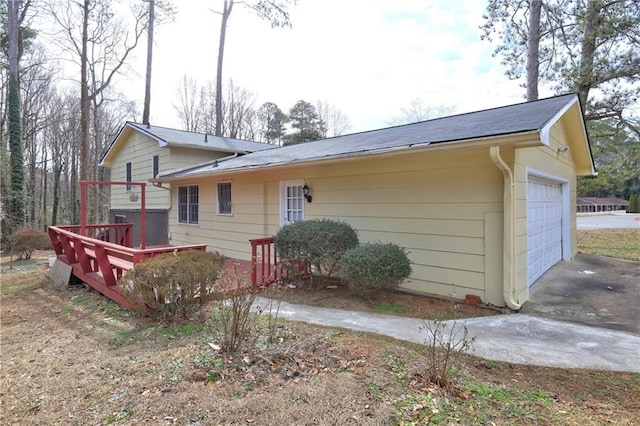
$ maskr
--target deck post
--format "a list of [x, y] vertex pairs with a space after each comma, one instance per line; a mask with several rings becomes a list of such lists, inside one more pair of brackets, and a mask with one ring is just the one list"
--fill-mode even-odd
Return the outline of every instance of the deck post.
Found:
[[81, 209], [80, 218], [80, 235], [85, 236], [86, 218], [86, 213], [87, 215], [86, 208], [86, 181], [80, 181], [81, 191], [81, 196], [80, 205]]
[[146, 198], [145, 200], [146, 194], [146, 183], [140, 183], [141, 189], [141, 244], [140, 249], [146, 249]]
[[251, 278], [252, 286], [255, 287], [257, 286], [257, 264], [256, 266], [257, 258], [257, 240], [250, 240], [252, 252], [251, 259]]

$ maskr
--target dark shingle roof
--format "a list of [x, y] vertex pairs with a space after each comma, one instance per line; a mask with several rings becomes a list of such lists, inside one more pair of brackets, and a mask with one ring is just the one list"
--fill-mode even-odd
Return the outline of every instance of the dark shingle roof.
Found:
[[233, 153], [238, 152], [248, 153], [268, 149], [274, 148], [274, 145], [264, 143], [248, 141], [210, 135], [206, 135], [202, 133], [191, 132], [151, 125], [146, 125], [127, 121], [127, 125], [158, 140], [161, 144], [165, 144], [171, 146], [185, 146]]
[[341, 136], [322, 140], [257, 152], [224, 161], [212, 162], [191, 168], [165, 174], [161, 177], [182, 177], [200, 174], [250, 168], [263, 167], [297, 162], [362, 155], [393, 150], [407, 149], [416, 145], [426, 145], [529, 132], [543, 129], [547, 124], [570, 104], [578, 101], [575, 93], [541, 100], [446, 117], [410, 124]]

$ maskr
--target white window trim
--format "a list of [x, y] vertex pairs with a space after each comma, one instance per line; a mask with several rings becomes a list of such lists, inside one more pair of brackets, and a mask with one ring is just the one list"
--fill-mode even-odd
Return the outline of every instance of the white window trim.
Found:
[[[199, 185], [182, 185], [177, 187], [176, 192], [177, 199], [176, 206], [177, 206], [176, 213], [176, 220], [178, 225], [193, 226], [199, 226], [200, 214], [200, 189]], [[198, 223], [190, 222], [190, 211], [189, 206], [191, 205], [190, 200], [190, 190], [187, 190], [187, 222], [180, 222], [180, 188], [189, 188], [191, 187], [198, 187]]]
[[[216, 183], [216, 197], [217, 215], [222, 216], [233, 216], [234, 212], [233, 195], [233, 182], [231, 181], [220, 181]], [[221, 213], [220, 210], [220, 205], [219, 200], [220, 202], [219, 193], [219, 185], [222, 184], [226, 184], [226, 183], [230, 184], [230, 194], [231, 198], [230, 203], [231, 211], [228, 213]]]
[[[304, 186], [304, 180], [290, 180], [288, 181], [280, 181], [280, 189], [279, 193], [280, 205], [280, 215], [279, 222], [281, 227], [287, 224], [285, 221], [286, 215], [286, 188], [292, 186]], [[305, 215], [305, 203], [303, 198], [302, 209], [302, 217], [304, 221]]]

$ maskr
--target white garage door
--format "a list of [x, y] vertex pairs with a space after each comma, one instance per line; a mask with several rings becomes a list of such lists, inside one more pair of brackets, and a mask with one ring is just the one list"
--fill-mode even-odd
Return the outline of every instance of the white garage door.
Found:
[[531, 286], [543, 273], [562, 259], [562, 184], [534, 176], [529, 175], [527, 190], [527, 220], [528, 242], [528, 285]]

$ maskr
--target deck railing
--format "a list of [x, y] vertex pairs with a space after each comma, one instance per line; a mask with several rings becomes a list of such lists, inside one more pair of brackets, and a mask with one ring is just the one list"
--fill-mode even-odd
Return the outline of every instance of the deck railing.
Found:
[[266, 238], [250, 239], [252, 254], [251, 253], [252, 265], [251, 273], [252, 281], [253, 287], [262, 287], [267, 286], [280, 279], [282, 271], [278, 264], [274, 241], [274, 237], [264, 237]]
[[[132, 234], [133, 224], [129, 223], [120, 223], [118, 224], [86, 225], [84, 236], [116, 244], [127, 247], [132, 247]], [[68, 225], [66, 226], [59, 226], [58, 228], [80, 234], [81, 232], [81, 225]]]
[[[167, 246], [138, 249], [83, 235], [73, 231], [79, 230], [78, 226], [61, 227], [55, 226], [50, 226], [48, 232], [54, 250], [59, 260], [71, 266], [74, 275], [95, 289], [119, 304], [129, 309], [135, 309], [134, 305], [126, 298], [121, 287], [117, 284], [118, 280], [138, 263], [163, 253], [195, 249], [205, 251], [206, 245]], [[125, 234], [112, 233], [108, 228], [112, 227], [118, 229], [131, 229], [121, 226], [126, 224], [115, 224], [113, 225], [101, 225], [87, 226], [87, 228], [101, 229], [105, 232], [100, 235], [115, 235], [126, 240]]]

